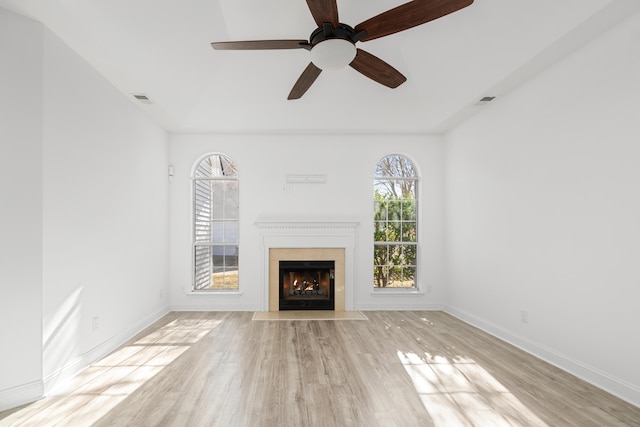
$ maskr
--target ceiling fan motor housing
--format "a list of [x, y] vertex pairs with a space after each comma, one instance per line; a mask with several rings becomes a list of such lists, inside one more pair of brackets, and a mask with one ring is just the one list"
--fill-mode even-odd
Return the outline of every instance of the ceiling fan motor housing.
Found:
[[362, 31], [356, 32], [352, 27], [346, 24], [340, 23], [337, 27], [333, 27], [330, 23], [326, 23], [322, 26], [313, 31], [309, 39], [311, 46], [314, 46], [319, 43], [328, 39], [339, 39], [350, 40], [353, 44], [366, 36], [366, 32]]

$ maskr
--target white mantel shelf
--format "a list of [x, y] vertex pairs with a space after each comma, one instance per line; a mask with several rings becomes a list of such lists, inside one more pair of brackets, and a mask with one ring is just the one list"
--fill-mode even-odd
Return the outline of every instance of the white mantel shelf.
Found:
[[335, 220], [329, 219], [330, 220], [299, 219], [295, 220], [285, 219], [275, 219], [271, 220], [259, 220], [255, 222], [256, 226], [261, 229], [335, 229], [355, 229], [360, 222], [351, 220], [343, 220], [339, 219]]

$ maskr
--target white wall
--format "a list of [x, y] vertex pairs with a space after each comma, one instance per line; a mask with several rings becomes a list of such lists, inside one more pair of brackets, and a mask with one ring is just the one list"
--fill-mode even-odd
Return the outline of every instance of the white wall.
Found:
[[[166, 311], [168, 304], [168, 172], [168, 142], [165, 133], [50, 31], [45, 31], [44, 44], [44, 246], [44, 290], [43, 309], [44, 323], [43, 352], [45, 385], [49, 387], [115, 346]], [[94, 330], [94, 318], [98, 318], [98, 329]]]
[[[6, 11], [0, 10], [0, 188], [0, 343], [0, 411], [33, 400], [115, 347], [168, 311], [168, 135], [54, 35], [39, 24]], [[99, 321], [94, 331], [94, 317]]]
[[42, 180], [42, 29], [38, 24], [0, 9], [0, 344], [0, 410], [32, 400], [42, 394], [41, 334], [42, 316]]
[[[640, 49], [640, 15], [635, 15], [509, 95], [495, 101], [481, 113], [448, 135], [446, 154], [446, 191], [448, 297], [452, 313], [522, 346], [640, 406], [640, 341], [637, 334], [640, 323], [640, 190]], [[521, 309], [528, 312], [528, 323], [521, 322]]]
[[[173, 309], [261, 310], [262, 265], [260, 235], [254, 221], [263, 218], [348, 218], [361, 222], [356, 230], [354, 257], [355, 288], [353, 293], [354, 309], [420, 309], [440, 307], [444, 300], [442, 247], [443, 241], [442, 203], [443, 155], [442, 140], [438, 137], [403, 135], [271, 135], [171, 135], [170, 140], [170, 161], [175, 167], [175, 177], [170, 186], [171, 202], [171, 300]], [[191, 284], [190, 177], [191, 169], [199, 157], [212, 152], [221, 152], [230, 156], [238, 166], [240, 182], [240, 284], [242, 295], [225, 295], [205, 296], [188, 294]], [[372, 181], [375, 164], [386, 155], [394, 152], [405, 154], [417, 164], [421, 175], [421, 246], [419, 287], [425, 291], [429, 286], [432, 291], [414, 295], [373, 295], [373, 256]], [[286, 174], [326, 174], [328, 183], [293, 185], [291, 193], [283, 191]]]

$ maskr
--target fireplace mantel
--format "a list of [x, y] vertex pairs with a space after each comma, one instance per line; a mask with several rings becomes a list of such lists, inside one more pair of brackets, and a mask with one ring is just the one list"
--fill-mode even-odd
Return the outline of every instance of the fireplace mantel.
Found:
[[278, 218], [274, 219], [261, 219], [254, 222], [260, 231], [260, 235], [262, 258], [262, 307], [263, 311], [269, 311], [270, 261], [270, 249], [275, 248], [301, 249], [318, 248], [339, 248], [344, 249], [344, 306], [346, 311], [353, 311], [354, 263], [355, 230], [360, 222], [349, 219], [299, 219]]
[[347, 220], [320, 220], [304, 219], [300, 220], [278, 219], [274, 220], [259, 220], [255, 222], [256, 226], [262, 230], [285, 230], [292, 229], [297, 230], [301, 229], [308, 230], [319, 229], [317, 230], [332, 229], [355, 229], [360, 222]]

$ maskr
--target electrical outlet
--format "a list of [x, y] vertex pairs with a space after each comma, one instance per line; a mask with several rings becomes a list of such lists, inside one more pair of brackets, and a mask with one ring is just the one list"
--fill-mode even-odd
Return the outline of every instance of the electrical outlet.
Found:
[[94, 332], [98, 330], [100, 326], [99, 323], [99, 318], [98, 316], [94, 316], [92, 320], [92, 329]]
[[524, 323], [528, 323], [529, 319], [529, 315], [527, 310], [523, 309], [522, 308], [520, 312], [521, 322]]

